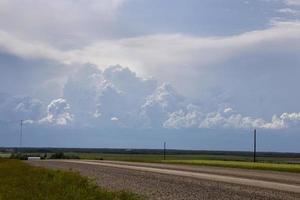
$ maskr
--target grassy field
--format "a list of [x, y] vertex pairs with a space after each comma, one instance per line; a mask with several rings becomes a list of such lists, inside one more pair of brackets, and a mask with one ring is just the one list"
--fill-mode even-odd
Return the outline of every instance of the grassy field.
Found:
[[110, 192], [96, 186], [96, 184], [74, 172], [64, 172], [51, 170], [30, 166], [20, 161], [14, 160], [0, 159], [0, 200], [73, 200], [138, 200], [140, 198], [129, 192]]
[[10, 157], [11, 154], [9, 153], [4, 153], [0, 152], [0, 158], [6, 158]]
[[265, 163], [258, 162], [254, 163], [255, 162], [236, 161], [232, 161], [212, 160], [168, 160], [164, 161], [161, 161], [165, 163], [178, 164], [194, 165], [203, 166], [211, 166], [222, 167], [239, 168], [248, 169], [267, 170], [290, 172], [300, 173], [300, 164], [295, 164]]
[[[252, 154], [227, 154], [223, 155], [213, 154], [168, 154], [165, 162], [163, 159], [163, 155], [156, 153], [157, 154], [149, 153], [109, 153], [87, 152], [65, 152], [66, 158], [75, 158], [97, 160], [112, 160], [123, 161], [142, 162], [165, 163], [176, 164], [199, 165], [223, 167], [266, 170], [281, 171], [300, 173], [300, 157], [298, 156], [277, 155], [265, 156], [260, 156], [256, 158], [258, 162], [254, 163], [252, 161]], [[47, 155], [48, 159], [54, 153], [48, 153]], [[35, 153], [38, 155], [43, 155], [45, 154]]]
[[235, 168], [251, 169], [281, 171], [300, 173], [300, 164], [294, 164], [288, 163], [289, 158], [270, 158], [266, 157], [257, 159], [261, 162], [252, 163], [252, 157], [243, 156], [221, 155], [167, 155], [167, 160], [163, 160], [163, 155], [145, 154], [110, 154], [88, 153], [69, 153], [69, 155], [76, 155], [83, 159], [93, 159], [114, 160], [121, 161], [144, 162], [157, 163], [180, 164], [206, 166], [226, 167]]
[[[67, 155], [75, 155], [81, 158], [82, 159], [94, 159], [115, 160], [138, 161], [156, 161], [161, 160], [163, 159], [163, 155], [157, 154], [121, 154], [99, 153], [74, 153], [70, 152], [72, 153], [64, 153]], [[251, 156], [235, 155], [221, 155], [199, 154], [182, 154], [184, 155], [178, 154], [171, 154], [167, 155], [167, 160], [213, 160], [236, 161], [247, 161], [251, 162], [254, 158]], [[257, 157], [257, 160], [261, 162], [280, 163], [299, 163], [300, 165], [300, 157], [295, 158], [285, 157]]]
[[[100, 153], [74, 153], [70, 152], [64, 154], [69, 155], [75, 155], [81, 158], [82, 159], [97, 159], [112, 160], [135, 161], [145, 162], [150, 161], [148, 162], [155, 161], [159, 161], [163, 160], [163, 155], [155, 154], [122, 154]], [[167, 155], [167, 160], [212, 160], [235, 161], [252, 161], [252, 156], [232, 155], [221, 155], [199, 154], [193, 154], [195, 155], [186, 154], [182, 155], [178, 154], [170, 154], [172, 155]], [[300, 165], [300, 157], [298, 158], [280, 157], [258, 157], [257, 160], [261, 162], [280, 163], [299, 163]]]

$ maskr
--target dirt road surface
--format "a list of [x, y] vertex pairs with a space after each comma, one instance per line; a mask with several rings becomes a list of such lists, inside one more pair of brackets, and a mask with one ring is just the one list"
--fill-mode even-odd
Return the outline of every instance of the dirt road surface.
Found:
[[277, 172], [253, 170], [223, 168], [217, 167], [195, 166], [174, 165], [146, 163], [137, 163], [113, 161], [66, 160], [50, 160], [45, 161], [26, 161], [33, 165], [57, 169], [78, 171], [83, 175], [94, 179], [99, 186], [112, 190], [128, 190], [142, 195], [151, 200], [181, 200], [238, 199], [262, 199], [280, 199], [284, 200], [295, 199], [300, 199], [300, 174], [292, 173]]

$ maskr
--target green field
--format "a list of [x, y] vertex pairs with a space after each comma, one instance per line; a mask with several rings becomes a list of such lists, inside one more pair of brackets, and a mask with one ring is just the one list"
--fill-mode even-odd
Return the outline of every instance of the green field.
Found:
[[74, 172], [66, 172], [46, 169], [30, 166], [21, 161], [15, 160], [0, 159], [0, 200], [73, 200], [135, 200], [142, 199], [131, 193], [127, 192], [110, 192], [96, 186], [96, 184]]
[[141, 162], [163, 163], [208, 166], [226, 167], [237, 168], [251, 169], [266, 170], [283, 171], [300, 173], [300, 154], [292, 153], [285, 153], [259, 152], [256, 163], [252, 163], [253, 157], [251, 152], [226, 152], [226, 151], [212, 152], [198, 151], [200, 152], [173, 150], [168, 150], [165, 161], [161, 150], [147, 150], [105, 149], [48, 149], [49, 152], [46, 155], [46, 149], [40, 149], [41, 154], [35, 149], [26, 149], [28, 153], [22, 152], [28, 155], [43, 156], [47, 155], [48, 160], [55, 153], [60, 152], [64, 152], [64, 159], [74, 159], [107, 160]]
[[236, 161], [232, 161], [212, 160], [166, 160], [168, 161], [163, 161], [164, 163], [179, 164], [191, 165], [206, 166], [226, 167], [235, 168], [251, 169], [264, 170], [282, 171], [287, 172], [291, 172], [300, 173], [300, 164], [293, 164], [273, 163], [264, 163], [260, 162], [253, 163], [255, 162]]
[[[163, 160], [163, 155], [157, 154], [125, 154], [103, 153], [86, 153], [70, 152], [66, 153], [66, 155], [77, 156], [81, 159], [95, 159], [112, 160], [129, 161], [150, 162], [159, 161]], [[199, 154], [171, 154], [166, 156], [167, 160], [212, 160], [235, 161], [246, 161], [251, 162], [254, 158], [251, 156], [235, 155], [221, 155]], [[300, 163], [300, 157], [295, 158], [285, 157], [257, 157], [257, 161], [261, 162], [280, 163]]]
[[111, 160], [120, 161], [143, 162], [157, 163], [180, 164], [190, 165], [207, 166], [225, 167], [236, 168], [266, 170], [280, 171], [300, 173], [300, 164], [294, 164], [288, 163], [292, 158], [285, 158], [263, 157], [258, 159], [259, 162], [252, 162], [252, 157], [246, 156], [220, 155], [167, 155], [167, 159], [163, 161], [163, 156], [155, 154], [111, 154], [89, 153], [67, 153], [67, 155], [76, 155], [83, 159], [96, 159]]
[[4, 153], [0, 152], [0, 158], [6, 158], [10, 157], [11, 154], [9, 153]]

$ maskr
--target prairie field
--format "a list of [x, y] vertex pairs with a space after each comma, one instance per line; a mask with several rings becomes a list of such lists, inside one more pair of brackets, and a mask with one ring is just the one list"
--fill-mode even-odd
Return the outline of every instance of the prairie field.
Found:
[[[257, 162], [252, 162], [252, 157], [247, 156], [229, 155], [171, 155], [167, 155], [165, 161], [163, 155], [153, 154], [112, 154], [90, 153], [67, 153], [67, 155], [77, 155], [81, 159], [89, 159], [93, 160], [95, 159], [99, 160], [100, 159], [107, 160], [120, 161], [143, 162], [157, 163], [180, 164], [188, 165], [209, 166], [222, 167], [237, 168], [250, 169], [265, 170], [280, 171], [300, 173], [300, 164], [298, 164], [298, 158], [292, 158], [276, 157], [278, 158], [270, 157], [263, 157], [257, 158]], [[293, 159], [294, 163], [289, 162]]]

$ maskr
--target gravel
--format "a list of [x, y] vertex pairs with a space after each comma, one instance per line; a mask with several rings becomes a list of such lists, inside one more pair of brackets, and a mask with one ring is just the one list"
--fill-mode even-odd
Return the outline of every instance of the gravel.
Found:
[[[111, 167], [74, 163], [68, 163], [53, 161], [26, 161], [30, 164], [43, 167], [56, 169], [77, 171], [84, 176], [92, 178], [99, 186], [113, 191], [126, 190], [134, 192], [143, 196], [150, 200], [197, 200], [224, 199], [232, 200], [236, 199], [249, 200], [268, 200], [274, 199], [291, 200], [300, 199], [300, 194], [284, 192], [247, 186], [218, 182], [175, 176], [146, 172]], [[298, 183], [297, 173], [292, 182], [294, 183]], [[243, 172], [241, 170], [231, 169], [232, 171], [236, 170], [238, 174]]]

